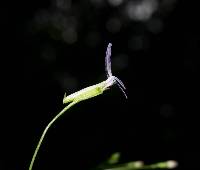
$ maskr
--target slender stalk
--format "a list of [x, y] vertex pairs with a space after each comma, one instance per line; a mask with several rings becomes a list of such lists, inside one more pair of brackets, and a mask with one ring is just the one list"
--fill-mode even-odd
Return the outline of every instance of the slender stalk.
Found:
[[75, 102], [75, 101], [71, 103], [67, 106], [53, 118], [50, 122], [46, 127], [41, 136], [36, 148], [30, 164], [29, 169], [30, 170], [32, 170], [33, 165], [35, 160], [40, 147], [46, 134], [48, 130], [55, 121], [62, 115], [64, 115], [62, 114], [66, 112], [64, 111], [66, 111], [70, 108], [77, 103], [79, 102]]

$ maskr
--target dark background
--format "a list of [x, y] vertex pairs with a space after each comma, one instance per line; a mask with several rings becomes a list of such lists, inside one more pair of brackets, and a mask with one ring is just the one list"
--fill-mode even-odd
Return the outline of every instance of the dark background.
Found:
[[3, 89], [7, 97], [3, 98], [6, 103], [6, 110], [1, 112], [1, 137], [0, 170], [17, 170], [28, 169], [29, 164], [34, 150], [41, 134], [48, 122], [64, 107], [62, 101], [64, 93], [70, 94], [85, 87], [98, 83], [106, 79], [104, 64], [105, 51], [108, 43], [112, 41], [112, 68], [113, 74], [121, 79], [127, 88], [128, 101], [124, 97], [122, 92], [115, 86], [98, 97], [79, 103], [58, 120], [48, 132], [34, 165], [33, 169], [92, 169], [105, 160], [114, 152], [118, 151], [122, 154], [121, 162], [140, 160], [150, 163], [168, 160], [178, 160], [180, 169], [189, 168], [197, 169], [199, 165], [199, 143], [198, 138], [199, 134], [198, 125], [199, 104], [198, 100], [199, 96], [199, 27], [198, 6], [195, 1], [157, 0], [111, 0], [107, 1], [93, 0], [76, 1], [64, 0], [33, 1], [17, 2], [5, 5], [1, 15], [2, 35], [5, 39], [1, 40], [5, 47], [1, 52], [2, 59], [6, 59], [9, 65], [4, 70], [7, 90]]

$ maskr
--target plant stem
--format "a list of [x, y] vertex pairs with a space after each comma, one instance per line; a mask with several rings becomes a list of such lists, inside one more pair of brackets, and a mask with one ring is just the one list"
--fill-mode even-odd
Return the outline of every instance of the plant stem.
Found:
[[75, 101], [71, 103], [67, 106], [54, 117], [46, 127], [42, 134], [42, 136], [41, 136], [36, 148], [30, 164], [29, 169], [30, 170], [32, 170], [33, 165], [38, 152], [44, 138], [48, 130], [55, 121], [62, 115], [64, 115], [62, 114], [66, 112], [64, 111], [66, 111], [70, 108], [77, 103], [79, 102], [75, 102]]

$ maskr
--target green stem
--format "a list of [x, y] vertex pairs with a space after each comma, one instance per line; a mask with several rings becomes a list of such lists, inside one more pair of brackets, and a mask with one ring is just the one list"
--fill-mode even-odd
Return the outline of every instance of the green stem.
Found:
[[32, 170], [33, 165], [38, 152], [44, 138], [48, 130], [55, 121], [66, 111], [71, 107], [77, 103], [79, 102], [73, 102], [71, 103], [67, 106], [60, 112], [56, 115], [46, 127], [42, 134], [42, 136], [41, 136], [36, 148], [30, 164], [29, 169], [30, 170]]

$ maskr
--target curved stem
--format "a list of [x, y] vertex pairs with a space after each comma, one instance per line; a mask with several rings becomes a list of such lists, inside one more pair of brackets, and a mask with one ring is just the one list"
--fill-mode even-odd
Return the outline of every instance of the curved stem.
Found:
[[46, 127], [42, 134], [42, 136], [41, 136], [36, 148], [30, 164], [29, 169], [30, 170], [32, 170], [33, 165], [38, 152], [44, 138], [48, 130], [55, 121], [66, 111], [71, 107], [77, 103], [79, 102], [73, 102], [71, 103], [67, 106], [53, 118], [50, 122]]

